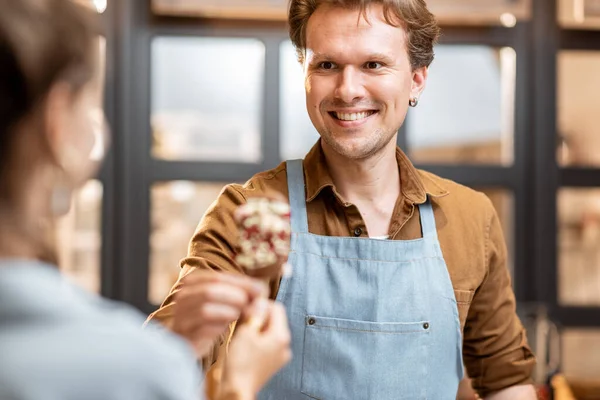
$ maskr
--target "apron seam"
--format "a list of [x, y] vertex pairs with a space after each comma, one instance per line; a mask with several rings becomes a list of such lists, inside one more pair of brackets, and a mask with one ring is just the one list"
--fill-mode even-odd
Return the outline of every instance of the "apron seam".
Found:
[[374, 259], [352, 258], [345, 257], [323, 256], [315, 253], [303, 251], [301, 252], [295, 251], [291, 251], [298, 254], [306, 254], [315, 256], [320, 258], [327, 259], [333, 259], [345, 261], [363, 261], [384, 263], [397, 264], [404, 264], [413, 263], [417, 261], [424, 260], [440, 259], [443, 260], [443, 257], [439, 256], [424, 257], [420, 257], [407, 260], [394, 261], [380, 260]]

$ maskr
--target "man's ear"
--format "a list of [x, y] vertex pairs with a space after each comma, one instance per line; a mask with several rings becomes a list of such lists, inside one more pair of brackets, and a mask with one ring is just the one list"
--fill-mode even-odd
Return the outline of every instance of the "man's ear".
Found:
[[412, 81], [410, 97], [418, 99], [421, 95], [425, 88], [428, 75], [428, 67], [421, 67], [414, 70], [412, 76]]

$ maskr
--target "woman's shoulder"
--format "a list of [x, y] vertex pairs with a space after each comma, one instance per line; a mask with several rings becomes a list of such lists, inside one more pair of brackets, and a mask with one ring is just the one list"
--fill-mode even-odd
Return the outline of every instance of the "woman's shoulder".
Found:
[[[48, 393], [54, 392], [58, 398], [115, 399], [127, 398], [132, 399], [178, 399], [197, 398], [200, 375], [192, 349], [180, 338], [163, 329], [153, 326], [142, 329], [145, 318], [137, 309], [125, 304], [105, 299], [81, 290], [59, 276], [37, 277], [30, 288], [22, 278], [33, 272], [12, 274], [0, 271], [0, 286], [14, 280], [14, 275], [19, 275], [21, 297], [13, 293], [11, 305], [0, 306], [0, 375], [0, 398], [4, 398], [1, 390], [11, 390], [16, 393], [29, 393], [37, 386]], [[36, 294], [27, 292], [36, 289]], [[30, 399], [25, 396], [16, 399]]]

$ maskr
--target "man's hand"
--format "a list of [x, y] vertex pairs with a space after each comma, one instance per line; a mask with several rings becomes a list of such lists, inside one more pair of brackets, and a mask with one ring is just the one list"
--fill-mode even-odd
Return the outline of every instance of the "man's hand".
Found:
[[265, 285], [260, 281], [238, 274], [219, 273], [211, 271], [195, 271], [182, 279], [179, 290], [174, 296], [174, 313], [172, 330], [187, 339], [193, 347], [199, 359], [206, 355], [213, 346], [218, 337], [225, 332], [230, 323], [237, 320], [248, 305], [265, 291]]

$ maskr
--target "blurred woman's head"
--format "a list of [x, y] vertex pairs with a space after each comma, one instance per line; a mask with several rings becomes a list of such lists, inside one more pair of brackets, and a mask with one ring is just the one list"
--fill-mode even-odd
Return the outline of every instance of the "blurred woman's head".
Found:
[[15, 235], [30, 241], [41, 241], [44, 232], [41, 224], [46, 223], [57, 210], [57, 194], [70, 192], [92, 176], [98, 164], [99, 121], [103, 120], [99, 108], [98, 52], [99, 28], [96, 14], [70, 0], [0, 0], [0, 227], [0, 251], [6, 253], [5, 248]]

